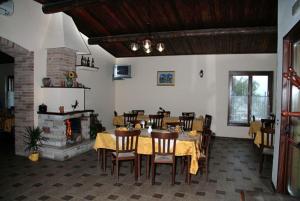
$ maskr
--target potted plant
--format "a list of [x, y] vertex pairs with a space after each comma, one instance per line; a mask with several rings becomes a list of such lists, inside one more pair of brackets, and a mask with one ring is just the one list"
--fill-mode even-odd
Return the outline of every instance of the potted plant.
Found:
[[43, 145], [43, 141], [45, 141], [48, 139], [40, 135], [44, 132], [38, 127], [26, 127], [24, 134], [25, 151], [29, 151], [30, 152], [29, 159], [32, 161], [37, 161], [39, 158], [39, 150], [42, 145]]

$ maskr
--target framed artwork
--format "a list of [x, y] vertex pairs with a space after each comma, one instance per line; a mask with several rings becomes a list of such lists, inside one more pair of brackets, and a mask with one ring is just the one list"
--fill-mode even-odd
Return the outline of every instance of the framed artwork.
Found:
[[157, 86], [175, 86], [175, 71], [157, 71]]

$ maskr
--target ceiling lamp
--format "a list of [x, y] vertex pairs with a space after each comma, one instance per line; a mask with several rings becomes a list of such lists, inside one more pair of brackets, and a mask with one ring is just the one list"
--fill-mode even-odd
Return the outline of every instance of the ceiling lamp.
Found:
[[146, 39], [141, 42], [142, 44], [137, 43], [139, 42], [132, 42], [130, 45], [130, 49], [134, 52], [138, 51], [140, 49], [140, 45], [141, 47], [142, 45], [144, 52], [148, 54], [152, 52], [152, 46], [156, 47], [156, 50], [159, 52], [163, 52], [165, 50], [165, 46], [164, 43], [160, 42], [155, 45], [154, 41], [151, 41], [151, 40], [147, 38], [148, 39]]

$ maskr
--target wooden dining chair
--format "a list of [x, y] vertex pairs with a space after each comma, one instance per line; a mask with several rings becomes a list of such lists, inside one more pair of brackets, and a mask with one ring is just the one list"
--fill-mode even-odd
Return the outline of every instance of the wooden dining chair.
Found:
[[183, 130], [186, 131], [191, 131], [193, 127], [193, 123], [194, 117], [190, 116], [179, 116], [179, 121], [181, 125], [182, 127], [183, 125]]
[[270, 127], [262, 127], [261, 130], [261, 137], [260, 152], [260, 156], [261, 158], [259, 168], [259, 173], [261, 173], [263, 168], [263, 164], [265, 155], [268, 155], [273, 156], [274, 148], [274, 143], [275, 129]]
[[164, 116], [162, 115], [149, 115], [149, 119], [152, 124], [152, 128], [155, 129], [162, 129], [162, 125]]
[[169, 111], [158, 111], [157, 114], [159, 115], [163, 115], [165, 117], [170, 117], [170, 113], [172, 112]]
[[204, 120], [203, 126], [203, 130], [210, 130], [211, 128], [212, 116], [207, 114], [206, 113]]
[[199, 145], [200, 153], [199, 164], [202, 169], [202, 173], [204, 168], [205, 168], [206, 180], [207, 182], [208, 180], [208, 176], [209, 170], [208, 172], [209, 160], [209, 150], [210, 146], [211, 134], [209, 133], [202, 133], [201, 138]]
[[144, 115], [145, 111], [143, 110], [132, 110], [132, 113], [135, 114], [140, 115]]
[[275, 119], [261, 119], [262, 128], [275, 128]]
[[195, 112], [182, 112], [182, 116], [186, 116], [195, 118]]
[[137, 118], [137, 114], [129, 113], [125, 113], [123, 114], [124, 120], [124, 126], [125, 126], [129, 123], [134, 124], [136, 122]]
[[117, 179], [117, 183], [119, 180], [119, 173], [120, 161], [134, 161], [135, 173], [135, 179], [137, 182], [138, 176], [138, 156], [137, 151], [138, 141], [140, 133], [140, 130], [124, 131], [115, 130], [116, 142], [116, 151], [112, 153], [112, 168], [111, 173], [113, 176], [114, 172], [114, 168], [116, 165]]
[[175, 182], [176, 166], [175, 154], [176, 150], [176, 140], [178, 137], [178, 133], [174, 132], [172, 133], [152, 132], [151, 131], [152, 145], [152, 156], [151, 160], [152, 170], [152, 185], [156, 184], [155, 183], [156, 170], [156, 164], [168, 164], [172, 165], [172, 184], [173, 186]]

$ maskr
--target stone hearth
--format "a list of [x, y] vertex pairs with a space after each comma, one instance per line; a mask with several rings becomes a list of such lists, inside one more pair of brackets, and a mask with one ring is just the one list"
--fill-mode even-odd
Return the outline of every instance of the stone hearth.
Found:
[[[69, 158], [85, 152], [91, 149], [93, 144], [94, 144], [94, 140], [90, 140], [90, 114], [94, 111], [90, 110], [86, 110], [82, 111], [76, 111], [64, 113], [55, 113], [51, 112], [45, 113], [39, 113], [38, 122], [39, 127], [43, 129], [43, 136], [49, 139], [44, 143], [41, 149], [41, 153], [42, 157], [61, 161], [65, 160]], [[74, 118], [80, 119], [81, 125], [81, 140], [76, 142], [70, 143], [67, 138], [66, 131], [66, 126], [65, 121], [71, 119], [76, 119]]]

